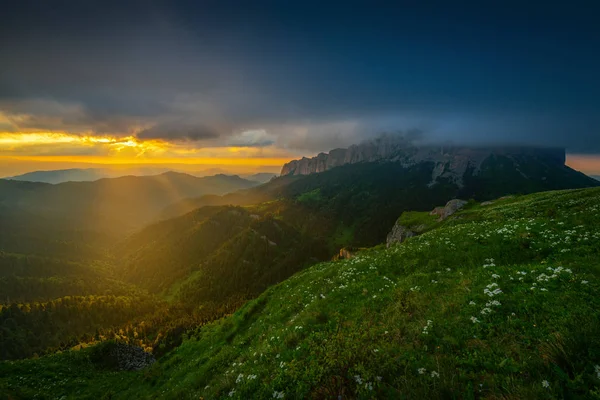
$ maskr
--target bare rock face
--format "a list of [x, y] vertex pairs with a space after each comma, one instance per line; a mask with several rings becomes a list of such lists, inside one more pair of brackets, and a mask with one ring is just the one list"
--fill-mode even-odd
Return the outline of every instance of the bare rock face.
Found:
[[401, 243], [407, 239], [407, 238], [415, 236], [414, 232], [406, 227], [407, 226], [400, 225], [396, 223], [389, 234], [387, 236], [386, 245], [388, 248], [392, 245], [396, 243]]
[[430, 215], [438, 215], [440, 221], [445, 219], [459, 210], [465, 206], [468, 202], [464, 200], [454, 199], [449, 201], [444, 207], [437, 207], [432, 211], [431, 211]]
[[431, 179], [431, 185], [435, 184], [439, 178], [449, 180], [462, 187], [464, 174], [469, 171], [476, 175], [486, 159], [496, 156], [502, 156], [517, 160], [523, 158], [532, 158], [543, 159], [545, 164], [557, 164], [564, 165], [565, 159], [565, 149], [517, 147], [488, 147], [434, 146], [435, 145], [417, 146], [404, 136], [385, 135], [376, 139], [350, 146], [346, 149], [340, 148], [332, 150], [328, 153], [321, 153], [314, 157], [291, 161], [283, 166], [281, 175], [305, 175], [322, 172], [342, 165], [366, 162], [399, 162], [406, 168], [423, 162], [430, 162], [434, 164]]

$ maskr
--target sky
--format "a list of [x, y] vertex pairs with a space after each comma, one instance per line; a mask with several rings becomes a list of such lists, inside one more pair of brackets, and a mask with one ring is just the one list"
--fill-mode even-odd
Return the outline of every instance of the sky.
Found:
[[421, 131], [424, 141], [474, 145], [511, 144], [566, 147], [570, 164], [587, 173], [600, 174], [600, 46], [599, 3], [590, 1], [550, 2], [429, 2], [283, 1], [41, 1], [17, 0], [3, 3], [0, 32], [0, 176], [20, 171], [86, 165], [178, 165], [188, 169], [226, 168], [253, 171], [276, 171], [288, 160], [356, 143], [385, 133]]

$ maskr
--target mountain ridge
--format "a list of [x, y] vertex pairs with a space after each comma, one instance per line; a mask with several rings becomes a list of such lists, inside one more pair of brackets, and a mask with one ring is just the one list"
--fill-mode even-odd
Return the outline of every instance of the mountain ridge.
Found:
[[96, 181], [80, 182], [66, 182], [55, 184], [0, 179], [0, 204], [8, 211], [16, 213], [20, 210], [30, 214], [31, 218], [49, 216], [61, 225], [73, 229], [92, 229], [121, 236], [132, 230], [151, 222], [164, 207], [186, 198], [210, 194], [221, 195], [241, 189], [257, 186], [258, 182], [248, 181], [237, 176], [219, 175], [198, 178], [188, 174], [169, 171], [158, 175], [146, 176], [124, 176], [116, 178], [102, 178]]
[[415, 165], [421, 162], [434, 162], [436, 166], [432, 175], [432, 183], [439, 177], [448, 178], [462, 186], [463, 175], [470, 168], [477, 174], [483, 162], [491, 156], [499, 156], [512, 158], [529, 157], [536, 157], [548, 164], [564, 165], [566, 159], [565, 150], [561, 148], [549, 148], [525, 146], [493, 146], [487, 147], [479, 146], [431, 145], [418, 146], [408, 139], [402, 136], [383, 136], [378, 138], [348, 147], [334, 149], [327, 153], [320, 153], [314, 157], [291, 161], [282, 167], [281, 176], [290, 175], [306, 175], [323, 172], [330, 169], [344, 165], [368, 162], [398, 162], [405, 166]]

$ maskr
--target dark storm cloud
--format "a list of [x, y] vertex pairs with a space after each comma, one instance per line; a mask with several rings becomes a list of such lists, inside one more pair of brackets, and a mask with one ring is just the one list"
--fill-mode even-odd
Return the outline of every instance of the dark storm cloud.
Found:
[[31, 116], [14, 120], [14, 128], [46, 128], [128, 134], [137, 126], [153, 126], [139, 133], [140, 138], [233, 142], [240, 131], [265, 129], [272, 137], [255, 145], [271, 142], [294, 149], [316, 151], [348, 144], [384, 131], [419, 129], [432, 140], [563, 145], [575, 151], [600, 152], [600, 77], [600, 35], [597, 22], [598, 6], [592, 2], [563, 5], [503, 2], [493, 5], [474, 2], [446, 5], [396, 5], [350, 2], [339, 3], [239, 2], [92, 2], [31, 2], [23, 0], [4, 7], [0, 35], [3, 58], [0, 68], [0, 112]]
[[203, 126], [199, 123], [187, 123], [173, 122], [171, 123], [160, 123], [150, 128], [143, 130], [137, 134], [137, 137], [143, 139], [161, 139], [184, 140], [198, 141], [198, 140], [219, 138], [220, 133], [211, 127]]

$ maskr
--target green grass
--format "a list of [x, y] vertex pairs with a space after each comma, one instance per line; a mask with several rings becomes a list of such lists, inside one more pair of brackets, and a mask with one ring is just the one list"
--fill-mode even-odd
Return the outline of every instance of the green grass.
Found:
[[600, 398], [600, 224], [600, 188], [543, 193], [512, 198], [484, 207], [472, 207], [456, 214], [426, 233], [385, 250], [382, 246], [358, 253], [354, 259], [318, 264], [271, 288], [231, 316], [204, 327], [153, 366], [142, 372], [109, 372], [91, 363], [88, 349], [25, 361], [0, 363], [0, 393], [6, 393], [5, 398], [116, 398], [157, 398], [180, 399], [217, 398], [259, 399], [277, 397], [280, 392], [286, 398], [416, 398]]
[[436, 226], [437, 226], [439, 218], [437, 215], [431, 215], [429, 211], [422, 212], [412, 211], [402, 212], [396, 223], [406, 227], [409, 229], [420, 233], [431, 229]]

